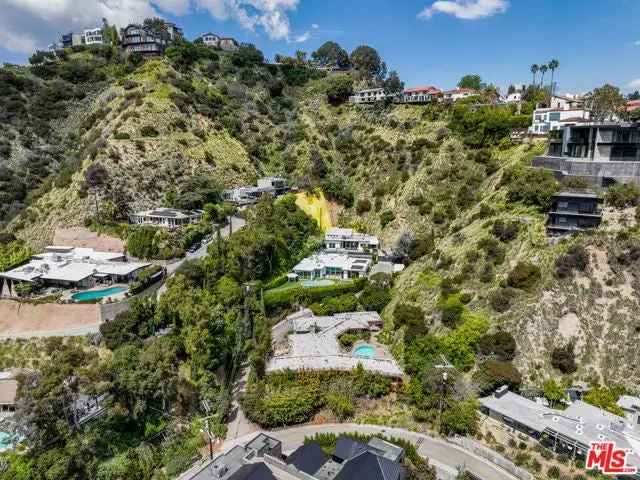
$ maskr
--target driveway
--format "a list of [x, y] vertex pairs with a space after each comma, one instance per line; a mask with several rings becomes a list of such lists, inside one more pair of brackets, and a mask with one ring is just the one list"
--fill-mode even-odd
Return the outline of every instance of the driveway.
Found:
[[[483, 480], [518, 480], [517, 478], [500, 467], [462, 448], [440, 439], [402, 429], [382, 426], [353, 424], [328, 424], [324, 425], [311, 425], [288, 428], [276, 431], [264, 432], [281, 441], [283, 453], [290, 453], [301, 445], [306, 437], [310, 437], [317, 433], [352, 433], [375, 434], [404, 439], [416, 445], [418, 453], [425, 458], [436, 468], [439, 479], [448, 480], [454, 480], [459, 470], [466, 469]], [[222, 446], [222, 453], [239, 444], [245, 444], [256, 436], [256, 432], [231, 440], [227, 440]], [[197, 472], [201, 471], [208, 462], [200, 462], [180, 477], [180, 480], [188, 480], [194, 477]]]

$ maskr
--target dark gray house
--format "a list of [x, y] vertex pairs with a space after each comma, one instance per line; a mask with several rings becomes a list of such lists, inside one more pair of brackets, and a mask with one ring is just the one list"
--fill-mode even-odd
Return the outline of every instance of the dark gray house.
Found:
[[631, 182], [640, 183], [640, 123], [616, 122], [591, 122], [566, 126], [563, 130], [551, 133], [548, 154], [533, 158], [533, 166], [552, 170], [558, 179], [575, 176], [584, 178], [596, 185], [607, 186], [616, 182], [626, 183]]
[[129, 54], [135, 53], [145, 57], [157, 56], [162, 55], [167, 47], [175, 41], [183, 37], [182, 29], [169, 22], [165, 22], [163, 28], [155, 28], [151, 26], [142, 24], [130, 24], [126, 27], [121, 29], [121, 37], [122, 47], [125, 52]]
[[547, 231], [549, 235], [555, 236], [573, 233], [586, 230], [595, 229], [599, 226], [602, 220], [602, 212], [600, 206], [603, 200], [596, 193], [589, 191], [564, 191], [557, 194], [553, 197], [551, 209], [548, 214]]

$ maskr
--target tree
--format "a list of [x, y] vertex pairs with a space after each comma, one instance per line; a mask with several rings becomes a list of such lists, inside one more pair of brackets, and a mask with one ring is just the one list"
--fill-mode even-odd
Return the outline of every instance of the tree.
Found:
[[477, 350], [480, 354], [487, 355], [494, 355], [501, 360], [511, 360], [515, 357], [516, 345], [515, 339], [510, 333], [503, 331], [498, 331], [494, 333], [483, 335], [478, 341]]
[[501, 386], [507, 385], [510, 390], [517, 391], [522, 383], [522, 376], [515, 366], [511, 362], [495, 360], [487, 360], [480, 365], [477, 371], [473, 376], [474, 381], [477, 383], [482, 395], [486, 395], [491, 393]]
[[350, 54], [350, 61], [357, 70], [364, 74], [370, 79], [379, 79], [384, 78], [386, 71], [386, 66], [380, 57], [377, 51], [371, 47], [366, 45], [360, 45]]
[[414, 338], [417, 336], [427, 333], [428, 329], [425, 322], [425, 313], [420, 307], [404, 303], [398, 303], [395, 307], [393, 313], [396, 328], [403, 326], [407, 326], [406, 334], [406, 338]]
[[533, 80], [532, 85], [537, 85], [536, 81], [536, 77], [538, 72], [540, 68], [537, 64], [533, 64], [530, 69], [530, 70], [533, 75]]
[[559, 68], [560, 64], [559, 60], [555, 59], [553, 59], [549, 62], [548, 67], [551, 71], [551, 95], [553, 96], [555, 91], [554, 76], [555, 70]]
[[96, 163], [91, 165], [86, 169], [84, 174], [86, 183], [89, 188], [93, 190], [94, 194], [95, 207], [96, 211], [95, 212], [96, 218], [99, 218], [99, 213], [98, 192], [106, 184], [108, 177], [108, 173], [104, 166]]
[[349, 76], [334, 76], [327, 79], [326, 86], [327, 101], [332, 105], [336, 106], [345, 102], [353, 92], [353, 79]]
[[608, 84], [595, 89], [590, 95], [587, 101], [587, 108], [591, 111], [592, 119], [596, 121], [603, 121], [609, 119], [621, 110], [625, 103], [624, 97], [621, 94], [619, 88]]
[[391, 95], [396, 94], [402, 92], [404, 88], [404, 83], [400, 79], [399, 75], [396, 71], [392, 71], [387, 78], [383, 81], [383, 87], [386, 95]]
[[551, 355], [551, 363], [554, 368], [556, 368], [565, 374], [571, 374], [578, 370], [575, 360], [574, 343], [569, 341], [566, 345], [554, 348]]
[[482, 82], [480, 74], [469, 74], [462, 77], [458, 83], [458, 88], [467, 88], [476, 90], [480, 90], [482, 86]]
[[328, 41], [312, 53], [312, 57], [320, 66], [334, 66], [343, 69], [348, 69], [351, 65], [348, 53], [338, 44], [332, 41]]
[[628, 95], [627, 98], [629, 101], [640, 100], [640, 91], [636, 90]]
[[564, 389], [552, 378], [545, 381], [543, 385], [543, 393], [546, 399], [550, 402], [550, 406], [553, 408], [555, 405], [566, 397]]
[[144, 19], [143, 24], [146, 27], [150, 29], [155, 33], [166, 32], [167, 28], [166, 22], [162, 18], [156, 17], [148, 18]]
[[544, 64], [539, 67], [540, 69], [541, 75], [540, 84], [540, 88], [542, 88], [544, 83], [544, 79], [545, 75], [549, 68], [546, 64]]

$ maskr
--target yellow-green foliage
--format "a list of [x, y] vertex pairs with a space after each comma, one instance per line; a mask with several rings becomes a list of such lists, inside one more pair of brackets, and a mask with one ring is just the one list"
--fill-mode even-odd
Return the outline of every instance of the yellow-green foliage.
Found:
[[6, 245], [0, 245], [0, 271], [9, 270], [29, 258], [32, 254], [31, 248], [25, 242], [17, 240], [19, 241], [13, 241]]
[[328, 231], [332, 226], [329, 204], [322, 192], [318, 190], [313, 192], [303, 192], [296, 194], [296, 205], [317, 222], [322, 231]]

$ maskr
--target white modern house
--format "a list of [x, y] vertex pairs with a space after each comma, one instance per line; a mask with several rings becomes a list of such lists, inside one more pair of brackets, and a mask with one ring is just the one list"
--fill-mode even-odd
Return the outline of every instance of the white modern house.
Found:
[[517, 91], [507, 95], [503, 100], [507, 103], [516, 103], [522, 101], [522, 92]]
[[455, 89], [443, 92], [443, 100], [453, 102], [460, 100], [473, 96], [478, 95], [478, 93], [476, 90], [468, 88], [455, 88]]
[[258, 179], [257, 186], [247, 186], [224, 190], [222, 194], [223, 200], [240, 205], [245, 205], [254, 203], [260, 199], [263, 195], [270, 194], [276, 196], [282, 195], [290, 190], [286, 180], [280, 177], [271, 176]]
[[368, 234], [356, 232], [352, 229], [348, 228], [331, 228], [325, 235], [324, 243], [326, 251], [331, 252], [356, 253], [362, 253], [373, 254], [377, 253], [379, 245], [379, 241], [377, 237]]
[[220, 43], [220, 36], [214, 33], [209, 32], [204, 34], [203, 34], [194, 41], [196, 42], [200, 40], [201, 40], [204, 45], [218, 48]]
[[388, 97], [385, 93], [383, 88], [376, 88], [372, 89], [361, 90], [353, 93], [353, 95], [349, 97], [349, 102], [359, 104], [369, 104], [383, 101]]
[[137, 212], [129, 216], [130, 224], [155, 226], [173, 229], [202, 221], [203, 211], [199, 210], [192, 211], [169, 208], [158, 208], [155, 209]]
[[529, 129], [529, 133], [535, 135], [545, 135], [552, 131], [562, 130], [566, 126], [589, 122], [591, 115], [590, 111], [583, 108], [572, 108], [568, 109], [558, 108], [540, 108], [533, 111], [533, 122]]
[[322, 251], [318, 253], [306, 258], [297, 264], [293, 269], [294, 275], [292, 279], [312, 280], [323, 279], [334, 279], [343, 280], [366, 277], [372, 265], [372, 261], [371, 257], [366, 255], [358, 256], [342, 253], [331, 253], [326, 251]]
[[83, 40], [85, 45], [104, 44], [103, 33], [102, 28], [93, 28], [91, 29], [85, 29], [82, 34]]
[[584, 96], [576, 94], [566, 94], [561, 96], [559, 95], [555, 95], [551, 97], [550, 108], [559, 110], [583, 109], [585, 106], [585, 100]]
[[92, 288], [95, 284], [104, 282], [121, 283], [128, 283], [136, 279], [141, 271], [152, 264], [148, 263], [128, 262], [124, 254], [111, 252], [101, 252], [88, 248], [82, 248], [62, 246], [49, 246], [40, 254], [34, 255], [28, 263], [8, 271], [0, 273], [0, 291], [5, 291], [4, 285], [5, 281], [9, 283], [8, 288], [10, 292], [13, 284], [25, 282], [27, 283], [68, 288]]

